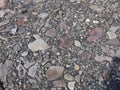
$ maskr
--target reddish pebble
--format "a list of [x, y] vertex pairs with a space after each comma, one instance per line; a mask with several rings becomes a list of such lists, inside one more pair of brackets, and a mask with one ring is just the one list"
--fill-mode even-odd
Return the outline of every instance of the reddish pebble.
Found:
[[24, 24], [24, 20], [22, 19], [18, 19], [17, 21], [17, 25], [23, 25]]

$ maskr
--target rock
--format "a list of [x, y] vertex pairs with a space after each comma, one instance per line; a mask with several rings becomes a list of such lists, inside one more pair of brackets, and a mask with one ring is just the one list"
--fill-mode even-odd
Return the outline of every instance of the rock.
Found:
[[89, 32], [88, 33], [89, 37], [87, 39], [88, 42], [92, 42], [98, 40], [101, 36], [102, 38], [103, 33], [102, 29], [98, 27], [96, 27], [96, 28]]
[[48, 79], [49, 80], [53, 80], [57, 79], [62, 76], [64, 69], [64, 67], [58, 66], [50, 66], [50, 67], [46, 72], [46, 76]]
[[73, 76], [69, 74], [65, 74], [64, 76], [64, 80], [65, 79], [68, 81], [73, 81], [74, 79], [74, 77]]
[[12, 28], [10, 32], [10, 34], [15, 35], [17, 31], [17, 26], [16, 28]]
[[110, 45], [117, 46], [119, 46], [120, 45], [120, 41], [117, 39], [111, 39], [106, 42]]
[[75, 70], [79, 70], [80, 68], [78, 64], [74, 64], [74, 68]]
[[103, 71], [102, 75], [105, 80], [108, 80], [110, 77], [110, 69], [107, 69]]
[[94, 25], [95, 24], [98, 24], [100, 22], [96, 20], [93, 20]]
[[48, 13], [42, 13], [37, 16], [43, 19], [47, 17], [48, 15]]
[[59, 27], [64, 30], [67, 30], [69, 26], [68, 26], [66, 21], [63, 21], [59, 23]]
[[4, 7], [6, 5], [6, 1], [8, 0], [0, 0], [0, 8]]
[[51, 30], [47, 30], [45, 34], [45, 35], [50, 37], [54, 37], [58, 34], [57, 33], [54, 29], [49, 29]]
[[81, 45], [81, 43], [79, 41], [75, 40], [74, 45], [78, 47], [82, 46]]
[[33, 78], [34, 78], [37, 70], [37, 66], [35, 65], [31, 67], [30, 66], [28, 73], [28, 75], [32, 77]]
[[48, 44], [42, 39], [39, 39], [35, 40], [35, 41], [28, 44], [28, 48], [33, 52], [40, 50], [44, 51], [45, 50], [49, 48]]
[[28, 55], [28, 51], [24, 51], [21, 55], [24, 57]]
[[76, 2], [76, 0], [70, 0], [70, 2]]
[[116, 49], [116, 57], [120, 58], [120, 47], [117, 51]]
[[108, 56], [101, 56], [103, 55], [100, 56], [96, 55], [95, 60], [99, 62], [102, 62], [106, 60], [110, 62], [112, 61], [112, 58]]
[[0, 65], [0, 78], [2, 81], [6, 81], [6, 78], [9, 73], [13, 70], [13, 65], [12, 61], [8, 60], [4, 63], [5, 64]]
[[25, 75], [26, 73], [26, 70], [20, 63], [16, 68], [17, 72], [18, 70], [18, 75], [21, 80]]
[[70, 37], [66, 36], [65, 36], [61, 38], [60, 39], [60, 43], [59, 48], [65, 50], [71, 46], [73, 45], [73, 41]]
[[24, 25], [25, 22], [24, 21], [22, 18], [19, 18], [16, 23], [18, 23], [16, 24], [20, 26]]
[[85, 22], [88, 23], [90, 22], [90, 19], [86, 19]]
[[0, 23], [0, 27], [8, 24], [9, 22], [9, 20], [5, 20], [1, 22]]
[[68, 82], [68, 87], [70, 90], [74, 90], [75, 85], [75, 81], [71, 82]]
[[57, 81], [53, 81], [54, 88], [55, 87], [66, 87], [66, 84], [64, 80], [55, 80]]
[[27, 69], [35, 63], [33, 62], [28, 62], [24, 64], [24, 67]]
[[104, 7], [100, 5], [90, 5], [89, 8], [99, 13], [101, 13], [104, 9]]
[[116, 32], [119, 27], [120, 26], [111, 26], [110, 29], [111, 32]]
[[111, 39], [115, 39], [117, 37], [115, 33], [113, 32], [108, 31], [107, 34], [110, 40]]
[[76, 75], [75, 78], [75, 82], [76, 80], [79, 84], [80, 80], [80, 75]]
[[6, 13], [6, 11], [2, 10], [0, 12], [0, 17], [2, 18]]

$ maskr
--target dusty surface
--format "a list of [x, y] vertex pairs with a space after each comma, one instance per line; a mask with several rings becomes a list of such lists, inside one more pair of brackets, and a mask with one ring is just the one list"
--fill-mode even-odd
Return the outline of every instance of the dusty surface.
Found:
[[[3, 83], [6, 90], [105, 90], [106, 88], [104, 81], [109, 79], [109, 72], [113, 64], [112, 57], [116, 57], [120, 58], [120, 0], [1, 0], [0, 3], [0, 78]], [[120, 64], [118, 64], [117, 69], [120, 70]]]

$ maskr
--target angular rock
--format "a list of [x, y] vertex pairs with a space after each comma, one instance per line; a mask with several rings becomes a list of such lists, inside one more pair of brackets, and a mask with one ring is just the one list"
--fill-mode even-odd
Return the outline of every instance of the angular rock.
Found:
[[76, 75], [75, 78], [75, 82], [76, 80], [79, 84], [80, 80], [80, 75]]
[[92, 42], [98, 40], [101, 36], [102, 38], [103, 33], [102, 29], [98, 27], [96, 27], [96, 28], [89, 32], [88, 33], [89, 37], [87, 39], [88, 42]]
[[97, 12], [100, 13], [104, 10], [104, 7], [100, 5], [90, 5], [89, 8], [92, 9], [92, 10]]
[[114, 39], [118, 36], [113, 32], [108, 31], [107, 34], [110, 40], [111, 39]]
[[46, 72], [46, 76], [48, 79], [49, 80], [53, 80], [57, 79], [62, 76], [64, 69], [64, 67], [58, 66], [50, 66], [50, 67]]
[[49, 29], [51, 30], [47, 30], [45, 34], [45, 35], [50, 37], [54, 37], [58, 34], [57, 33], [54, 29]]
[[6, 5], [6, 1], [8, 0], [0, 0], [0, 8], [4, 7]]
[[24, 77], [26, 73], [26, 69], [20, 64], [16, 67], [17, 72], [18, 70], [18, 75], [20, 79], [24, 78]]
[[78, 47], [82, 46], [81, 45], [81, 43], [79, 41], [75, 40], [74, 45]]
[[13, 68], [13, 64], [12, 61], [8, 60], [5, 62], [5, 64], [0, 65], [0, 79], [1, 77], [2, 81], [6, 81], [6, 79], [7, 75], [11, 72]]
[[71, 82], [68, 82], [68, 87], [70, 90], [74, 90], [75, 86], [75, 81]]
[[65, 50], [73, 45], [73, 41], [70, 37], [66, 36], [65, 36], [61, 38], [60, 39], [60, 43], [59, 48]]
[[59, 23], [59, 27], [64, 30], [67, 30], [69, 26], [68, 26], [66, 21], [63, 21]]
[[73, 81], [74, 79], [74, 77], [73, 76], [69, 74], [65, 74], [64, 76], [64, 80], [65, 79], [68, 81]]
[[42, 39], [39, 39], [35, 40], [35, 41], [28, 44], [28, 48], [33, 52], [40, 50], [44, 50], [43, 51], [49, 48], [48, 44]]
[[66, 84], [64, 80], [55, 80], [57, 81], [53, 81], [54, 88], [55, 87], [66, 87]]
[[35, 65], [31, 67], [30, 66], [28, 73], [28, 75], [34, 78], [37, 70], [37, 66]]
[[111, 39], [106, 42], [110, 45], [117, 46], [119, 46], [120, 45], [120, 41], [117, 39]]

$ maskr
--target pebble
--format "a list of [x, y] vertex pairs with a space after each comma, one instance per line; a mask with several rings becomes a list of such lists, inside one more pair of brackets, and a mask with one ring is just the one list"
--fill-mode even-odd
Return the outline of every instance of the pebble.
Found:
[[50, 37], [54, 37], [58, 34], [57, 33], [54, 29], [49, 29], [51, 30], [47, 30], [45, 33], [45, 35]]
[[116, 32], [119, 27], [120, 26], [111, 26], [110, 29], [111, 32]]
[[98, 24], [100, 22], [96, 20], [93, 20], [94, 25], [95, 24]]
[[100, 56], [96, 55], [95, 60], [99, 62], [102, 62], [106, 60], [111, 62], [112, 60], [112, 58], [108, 56], [104, 56], [102, 55]]
[[65, 74], [64, 76], [64, 80], [65, 79], [68, 81], [73, 81], [74, 79], [74, 77], [73, 76], [69, 74]]
[[57, 81], [53, 81], [54, 88], [55, 87], [66, 87], [66, 84], [64, 80], [55, 80]]
[[21, 55], [24, 57], [28, 55], [28, 51], [24, 51]]
[[46, 76], [48, 80], [53, 80], [57, 79], [63, 75], [64, 67], [58, 66], [50, 66], [50, 67], [46, 72]]
[[90, 19], [86, 19], [85, 22], [88, 23], [90, 22]]
[[76, 80], [79, 84], [80, 80], [80, 75], [76, 75], [75, 78], [75, 82]]
[[0, 0], [0, 8], [4, 7], [6, 4], [6, 0]]
[[70, 2], [76, 2], [76, 0], [70, 0]]
[[114, 39], [118, 36], [113, 32], [108, 31], [107, 34], [110, 40], [111, 39]]
[[74, 68], [75, 70], [79, 70], [80, 68], [78, 64], [74, 64]]
[[48, 15], [48, 13], [42, 13], [37, 16], [43, 19], [47, 17]]
[[81, 43], [79, 41], [75, 40], [74, 43], [75, 46], [80, 47], [81, 45]]
[[35, 65], [31, 67], [30, 66], [28, 73], [28, 75], [34, 78], [36, 74], [37, 68], [37, 66]]
[[120, 58], [120, 47], [116, 52], [116, 57]]
[[7, 13], [3, 10], [1, 10], [0, 12], [0, 16], [1, 18]]
[[33, 52], [40, 50], [44, 51], [45, 50], [49, 48], [48, 44], [42, 39], [39, 39], [35, 40], [35, 41], [28, 44], [28, 48]]
[[75, 85], [75, 81], [71, 82], [68, 82], [68, 87], [70, 90], [74, 90]]

